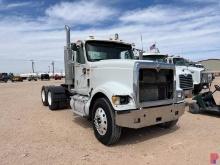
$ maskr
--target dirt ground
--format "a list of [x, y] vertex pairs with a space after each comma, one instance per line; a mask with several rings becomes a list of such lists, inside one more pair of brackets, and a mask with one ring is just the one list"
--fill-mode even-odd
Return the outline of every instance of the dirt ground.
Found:
[[[203, 114], [193, 115], [186, 111], [178, 123], [176, 127], [168, 130], [154, 126], [137, 130], [125, 129], [118, 144], [110, 147], [106, 147], [97, 141], [94, 136], [91, 124], [86, 119], [75, 116], [70, 110], [51, 111], [42, 105], [40, 97], [40, 90], [42, 85], [58, 84], [62, 81], [50, 81], [26, 82], [0, 84], [0, 165], [14, 165], [29, 164], [33, 165], [46, 164], [56, 165], [67, 164], [101, 164], [105, 165], [109, 164], [113, 165], [117, 164], [136, 165], [150, 164], [155, 165], [162, 164], [177, 165], [204, 165], [210, 164], [210, 153], [216, 152], [220, 154], [220, 115], [216, 114]], [[215, 97], [216, 101], [220, 104], [220, 91]], [[220, 84], [220, 78], [217, 78], [213, 84]]]

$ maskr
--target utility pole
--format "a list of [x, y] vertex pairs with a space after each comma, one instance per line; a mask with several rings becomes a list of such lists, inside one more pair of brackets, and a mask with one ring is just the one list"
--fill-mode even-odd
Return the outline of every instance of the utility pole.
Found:
[[50, 66], [48, 66], [48, 73], [50, 73]]
[[34, 60], [30, 60], [32, 64], [32, 72], [34, 73], [35, 72], [34, 69], [34, 64], [35, 64]]
[[54, 64], [55, 64], [53, 60], [52, 62], [51, 65], [52, 63], [52, 68], [53, 76], [54, 78]]

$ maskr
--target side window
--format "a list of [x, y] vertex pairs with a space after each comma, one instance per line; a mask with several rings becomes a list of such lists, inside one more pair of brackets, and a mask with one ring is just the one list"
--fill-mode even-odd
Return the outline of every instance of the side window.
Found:
[[85, 60], [84, 56], [83, 49], [82, 47], [79, 47], [76, 53], [77, 53], [77, 62], [81, 64], [85, 64]]
[[169, 59], [169, 63], [172, 64], [172, 59]]

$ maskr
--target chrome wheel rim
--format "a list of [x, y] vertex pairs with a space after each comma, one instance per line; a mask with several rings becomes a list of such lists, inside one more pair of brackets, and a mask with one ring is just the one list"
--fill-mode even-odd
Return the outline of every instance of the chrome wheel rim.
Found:
[[103, 136], [104, 135], [106, 134], [107, 130], [107, 117], [105, 111], [101, 108], [97, 108], [96, 113], [95, 111], [94, 121], [95, 127], [99, 134]]
[[52, 103], [51, 92], [48, 92], [48, 104], [51, 106]]
[[46, 99], [45, 94], [45, 90], [42, 90], [41, 94], [42, 98], [42, 100], [44, 103]]

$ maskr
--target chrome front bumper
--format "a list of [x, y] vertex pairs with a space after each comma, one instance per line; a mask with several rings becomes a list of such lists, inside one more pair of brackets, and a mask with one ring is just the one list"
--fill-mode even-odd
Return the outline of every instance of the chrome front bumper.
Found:
[[134, 128], [140, 128], [144, 127], [158, 124], [174, 120], [178, 119], [184, 113], [185, 109], [185, 103], [183, 102], [181, 103], [163, 106], [147, 108], [140, 109], [136, 110], [122, 111], [116, 111], [116, 125], [123, 127]]

